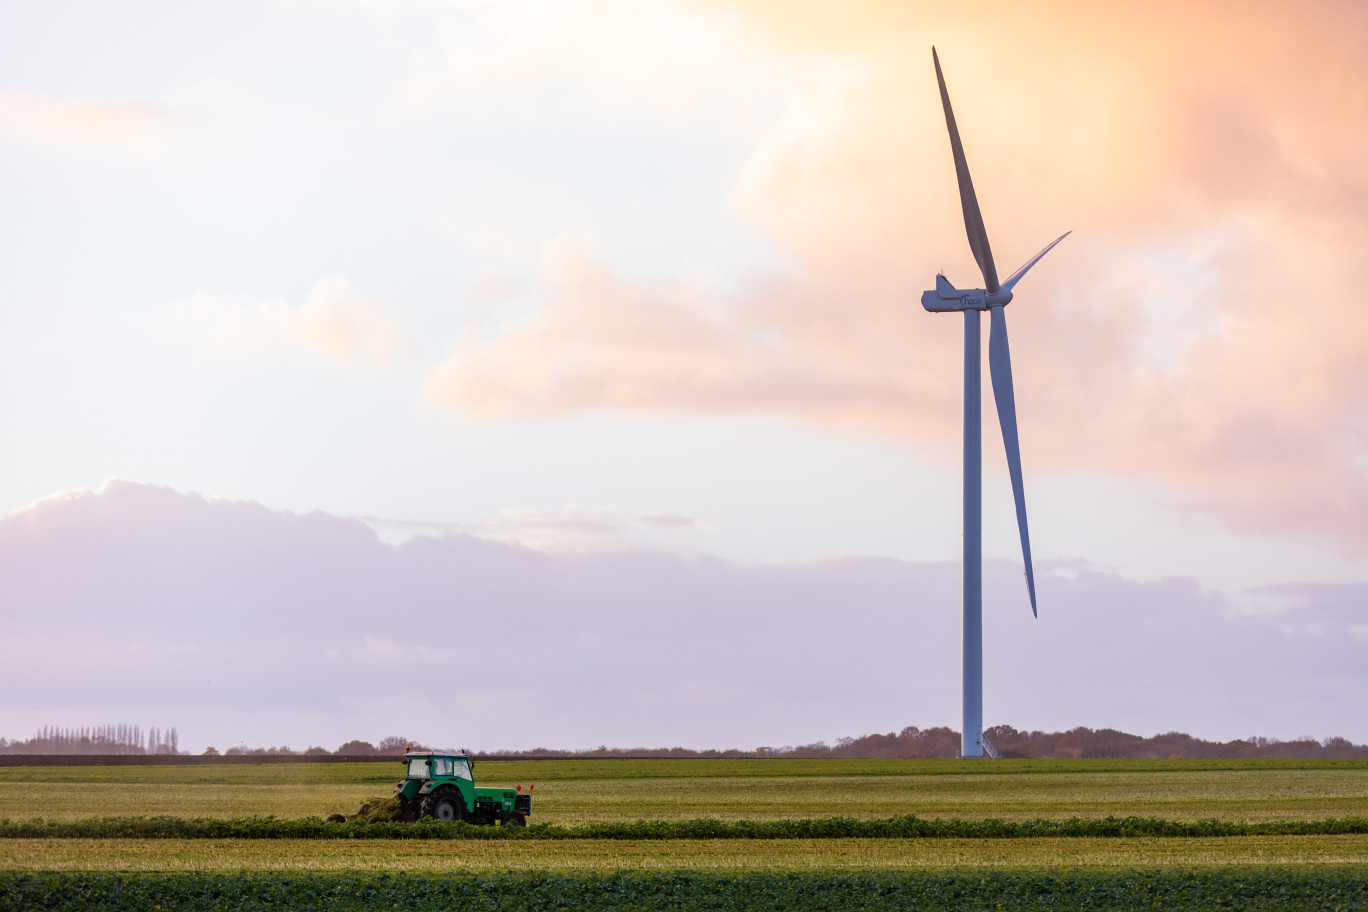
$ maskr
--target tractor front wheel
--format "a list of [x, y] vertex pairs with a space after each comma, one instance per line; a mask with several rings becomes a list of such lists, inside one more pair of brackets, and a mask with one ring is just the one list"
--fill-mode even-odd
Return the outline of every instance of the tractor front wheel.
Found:
[[520, 812], [509, 812], [504, 818], [503, 823], [504, 827], [526, 827], [526, 820], [524, 814]]
[[443, 789], [424, 798], [421, 804], [421, 815], [444, 821], [461, 821], [465, 815], [464, 799], [455, 789]]

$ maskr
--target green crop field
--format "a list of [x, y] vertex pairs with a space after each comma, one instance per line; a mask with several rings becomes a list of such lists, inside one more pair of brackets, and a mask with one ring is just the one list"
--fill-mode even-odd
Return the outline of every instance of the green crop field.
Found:
[[703, 910], [761, 912], [851, 912], [883, 909], [958, 912], [968, 909], [1050, 912], [1134, 909], [1240, 912], [1340, 912], [1368, 907], [1368, 885], [1357, 868], [1253, 868], [1076, 871], [916, 872], [764, 871], [739, 873], [634, 871], [617, 873], [510, 872], [482, 875], [358, 873], [316, 874], [253, 872], [230, 874], [0, 874], [0, 907], [9, 912], [102, 912], [106, 910], [194, 909], [198, 912], [281, 910], [332, 912], [387, 909], [423, 910], [460, 909], [470, 912], [629, 910]]
[[[1175, 820], [1303, 820], [1368, 815], [1368, 761], [964, 761], [612, 760], [478, 762], [477, 780], [491, 784], [536, 784], [533, 821], [563, 824], [710, 817], [727, 820], [761, 820], [835, 816], [882, 817], [911, 814], [927, 817], [1012, 820], [1152, 816]], [[0, 767], [0, 818], [72, 819], [99, 816], [171, 815], [189, 817], [310, 816], [353, 811], [366, 796], [388, 795], [401, 773], [400, 763], [155, 767]]]
[[[473, 839], [437, 828], [419, 840], [413, 824], [340, 825], [326, 832], [300, 818], [353, 811], [365, 797], [388, 795], [401, 772], [399, 763], [0, 768], [0, 874], [0, 907], [7, 909], [370, 909], [374, 908], [755, 909], [1003, 908], [1008, 909], [1368, 909], [1368, 761], [1038, 761], [556, 760], [478, 763], [476, 779], [485, 784], [536, 784], [532, 828]], [[861, 833], [903, 815], [945, 820], [937, 838], [908, 838], [906, 831], [865, 839]], [[1052, 834], [1017, 839], [1027, 821], [1082, 821]], [[1162, 818], [1118, 833], [1105, 817]], [[105, 821], [98, 817], [146, 818], [164, 815], [172, 820]], [[855, 818], [808, 838], [835, 818]], [[980, 826], [989, 817], [1008, 823]]]

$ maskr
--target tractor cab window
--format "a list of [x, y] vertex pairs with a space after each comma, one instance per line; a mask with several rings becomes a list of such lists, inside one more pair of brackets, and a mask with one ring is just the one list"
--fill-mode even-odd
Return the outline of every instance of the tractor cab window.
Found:
[[454, 766], [453, 775], [460, 778], [473, 781], [472, 772], [468, 760], [464, 758], [454, 758]]
[[449, 757], [432, 757], [432, 777], [452, 777], [453, 758]]
[[412, 778], [425, 779], [429, 778], [429, 765], [428, 758], [424, 757], [415, 757], [409, 759], [408, 772], [408, 778]]

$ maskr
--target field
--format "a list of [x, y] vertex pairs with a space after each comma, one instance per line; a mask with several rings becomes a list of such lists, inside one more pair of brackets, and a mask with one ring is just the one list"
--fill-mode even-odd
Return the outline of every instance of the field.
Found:
[[[507, 895], [491, 908], [542, 908], [550, 895], [566, 908], [833, 908], [951, 907], [1088, 909], [1119, 907], [1368, 909], [1368, 761], [661, 761], [559, 760], [478, 763], [477, 779], [490, 784], [536, 784], [533, 823], [555, 838], [480, 839], [238, 838], [0, 838], [0, 906], [7, 908], [363, 908], [420, 903], [432, 891], [479, 909], [492, 889]], [[95, 817], [297, 818], [352, 811], [366, 796], [387, 795], [402, 769], [390, 763], [165, 767], [0, 767], [0, 819], [42, 818], [75, 833]], [[767, 821], [844, 817], [872, 821], [907, 815], [956, 821], [1085, 820], [1137, 816], [1183, 823], [1188, 836], [988, 838], [869, 838], [698, 838], [687, 822], [705, 817], [769, 832]], [[1331, 818], [1361, 818], [1347, 833], [1201, 836], [1210, 820], [1258, 824], [1303, 821], [1316, 828]], [[632, 821], [665, 821], [670, 838], [641, 838]], [[587, 838], [615, 824], [627, 838]]]
[[[1010, 760], [976, 764], [958, 761], [762, 760], [559, 760], [477, 763], [477, 779], [490, 784], [536, 784], [534, 821], [569, 825], [626, 820], [677, 820], [702, 817], [760, 820], [837, 816], [882, 817], [910, 814], [925, 817], [1016, 820], [1145, 815], [1177, 820], [1311, 820], [1329, 817], [1368, 816], [1368, 761], [1070, 761]], [[230, 817], [266, 815], [298, 817], [353, 811], [366, 796], [388, 794], [402, 773], [399, 762], [388, 763], [162, 767], [0, 767], [0, 818], [73, 818], [146, 815]]]

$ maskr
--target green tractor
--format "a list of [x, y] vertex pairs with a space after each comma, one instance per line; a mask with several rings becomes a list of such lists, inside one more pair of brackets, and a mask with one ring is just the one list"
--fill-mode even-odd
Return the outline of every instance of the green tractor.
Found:
[[404, 808], [404, 819], [427, 817], [447, 821], [466, 821], [482, 825], [526, 826], [526, 818], [531, 812], [531, 789], [524, 793], [521, 787], [476, 787], [473, 778], [473, 760], [466, 754], [409, 749], [405, 754], [406, 778], [397, 784], [395, 794]]

